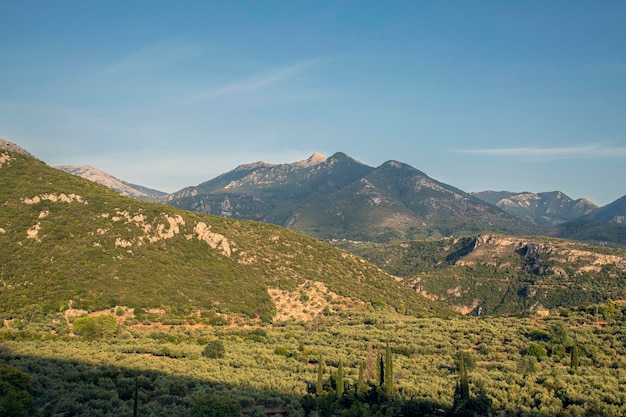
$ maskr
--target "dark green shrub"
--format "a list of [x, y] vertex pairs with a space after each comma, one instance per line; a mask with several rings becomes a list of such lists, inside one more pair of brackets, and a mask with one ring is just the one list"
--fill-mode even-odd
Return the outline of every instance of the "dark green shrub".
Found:
[[104, 315], [96, 317], [85, 316], [76, 318], [73, 323], [73, 332], [88, 340], [93, 340], [102, 337], [111, 337], [115, 335], [118, 329], [118, 324], [116, 318], [111, 315]]
[[527, 337], [532, 340], [535, 341], [547, 341], [551, 340], [549, 335], [546, 331], [539, 329], [535, 329], [528, 333]]
[[535, 343], [531, 343], [525, 350], [525, 354], [529, 356], [532, 356], [538, 358], [547, 356], [547, 352], [545, 348], [540, 345]]
[[214, 359], [223, 358], [225, 354], [225, 348], [223, 344], [220, 340], [213, 340], [208, 342], [203, 351], [202, 355], [207, 358]]
[[200, 398], [196, 398], [190, 415], [193, 417], [237, 417], [242, 416], [241, 410], [239, 404], [233, 398], [212, 394], [210, 394]]
[[33, 399], [31, 393], [32, 389], [30, 375], [19, 369], [6, 364], [0, 363], [0, 417], [9, 416], [13, 417], [30, 416]]
[[405, 356], [409, 358], [413, 355], [411, 354], [413, 353], [411, 349], [404, 346], [397, 346], [391, 348], [392, 353]]

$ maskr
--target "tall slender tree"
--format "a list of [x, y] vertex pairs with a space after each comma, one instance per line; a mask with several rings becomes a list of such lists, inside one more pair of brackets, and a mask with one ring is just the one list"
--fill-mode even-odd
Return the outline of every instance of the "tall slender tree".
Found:
[[133, 413], [133, 417], [137, 417], [138, 415], [138, 397], [139, 383], [137, 375], [135, 375], [135, 381], [134, 396]]
[[388, 342], [386, 347], [385, 362], [385, 370], [384, 389], [387, 395], [392, 395], [395, 389], [394, 387], [393, 364], [391, 348]]
[[579, 350], [578, 346], [575, 342], [571, 348], [570, 363], [570, 371], [571, 373], [575, 373], [578, 369], [579, 365]]
[[323, 387], [323, 378], [324, 364], [322, 355], [320, 354], [318, 365], [318, 370], [316, 388], [316, 394], [317, 396], [321, 396], [324, 392]]
[[377, 356], [374, 348], [370, 343], [367, 348], [367, 353], [365, 363], [365, 374], [364, 376], [366, 380], [374, 380], [377, 375], [377, 366], [376, 362]]
[[464, 402], [470, 399], [469, 384], [469, 379], [467, 367], [465, 361], [461, 360], [459, 363], [459, 370], [460, 374], [459, 385], [459, 390], [460, 400]]
[[385, 375], [385, 369], [383, 356], [382, 352], [380, 353], [379, 354], [379, 385], [381, 388], [384, 387]]
[[343, 396], [344, 388], [344, 373], [343, 362], [340, 360], [338, 367], [336, 382], [337, 387], [336, 390], [337, 397], [340, 398]]
[[366, 393], [367, 389], [367, 385], [365, 379], [365, 361], [361, 360], [359, 367], [358, 379], [357, 380], [356, 393], [357, 397], [361, 397], [362, 396]]

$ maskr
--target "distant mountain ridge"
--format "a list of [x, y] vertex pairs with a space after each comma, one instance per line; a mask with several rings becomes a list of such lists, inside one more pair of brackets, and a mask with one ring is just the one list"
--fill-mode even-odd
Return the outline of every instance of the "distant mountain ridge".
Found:
[[122, 195], [134, 198], [146, 200], [155, 200], [166, 195], [167, 193], [138, 185], [132, 184], [121, 180], [99, 169], [86, 165], [78, 166], [68, 165], [56, 166], [56, 168], [68, 173], [78, 176], [103, 185], [117, 192]]
[[622, 225], [626, 225], [626, 195], [624, 196], [588, 215], [584, 218], [592, 219], [598, 221], [608, 222], [617, 224]]
[[600, 208], [590, 201], [584, 198], [574, 200], [565, 194], [559, 191], [538, 193], [524, 192], [519, 193], [504, 191], [485, 191], [481, 192], [473, 192], [471, 194], [500, 208], [512, 215], [538, 225], [555, 225], [571, 221], [591, 214]]
[[194, 187], [189, 187], [164, 197], [164, 202], [184, 209], [234, 218], [259, 220], [281, 225], [321, 239], [349, 239], [374, 241], [413, 238], [428, 238], [491, 231], [514, 233], [530, 233], [536, 226], [518, 219], [467, 193], [431, 178], [419, 170], [397, 161], [389, 161], [376, 168], [368, 166], [339, 151], [328, 158], [316, 153], [306, 160], [288, 164], [273, 165], [260, 162], [238, 166], [233, 170]]

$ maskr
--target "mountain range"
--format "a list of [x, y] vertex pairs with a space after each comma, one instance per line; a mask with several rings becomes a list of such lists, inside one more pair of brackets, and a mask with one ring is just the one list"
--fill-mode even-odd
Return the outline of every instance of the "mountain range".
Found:
[[303, 161], [276, 165], [259, 162], [242, 165], [213, 179], [168, 195], [161, 192], [125, 182], [92, 167], [59, 167], [67, 171], [103, 184], [125, 195], [150, 201], [156, 200], [189, 210], [232, 218], [257, 220], [281, 225], [327, 241], [349, 240], [378, 241], [421, 239], [436, 239], [447, 236], [459, 236], [484, 232], [495, 232], [530, 235], [547, 235], [605, 244], [626, 245], [626, 196], [602, 208], [583, 198], [574, 200], [560, 191], [539, 193], [499, 191], [485, 191], [468, 194], [451, 186], [439, 182], [412, 167], [396, 161], [389, 161], [377, 168], [367, 166], [342, 153], [337, 153], [329, 158], [317, 153]]
[[626, 225], [626, 195], [607, 205], [602, 207], [586, 216], [585, 215], [585, 219], [590, 219], [598, 221], [607, 222], [623, 225]]
[[229, 172], [196, 186], [183, 189], [164, 198], [166, 203], [183, 209], [241, 219], [251, 219], [278, 224], [323, 240], [347, 240], [378, 241], [435, 238], [453, 235], [464, 235], [486, 231], [509, 233], [526, 233], [538, 230], [533, 224], [517, 218], [482, 200], [458, 189], [435, 180], [415, 168], [397, 161], [389, 161], [376, 168], [368, 166], [341, 152], [327, 158], [317, 153], [304, 161], [288, 164], [273, 165], [260, 162], [240, 166]]

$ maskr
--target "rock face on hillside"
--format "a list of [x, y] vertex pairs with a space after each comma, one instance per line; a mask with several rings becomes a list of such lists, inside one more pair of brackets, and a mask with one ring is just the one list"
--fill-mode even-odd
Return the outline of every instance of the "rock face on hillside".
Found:
[[195, 187], [189, 187], [164, 198], [166, 203], [185, 209], [227, 217], [258, 220], [281, 225], [324, 240], [336, 240], [340, 239], [378, 241], [411, 238], [427, 238], [476, 233], [484, 231], [505, 231], [511, 233], [532, 232], [534, 226], [515, 218], [475, 197], [455, 188], [432, 179], [422, 172], [398, 161], [389, 161], [377, 168], [367, 166], [342, 153], [337, 153], [328, 158], [316, 154], [307, 160], [289, 164], [272, 165], [261, 162], [240, 166], [236, 169]]
[[99, 169], [87, 165], [79, 166], [65, 165], [63, 166], [57, 166], [56, 168], [68, 173], [78, 176], [103, 185], [117, 192], [122, 195], [143, 200], [147, 200], [156, 199], [165, 195], [166, 193], [141, 186], [128, 183], [117, 178]]
[[504, 191], [484, 191], [471, 194], [498, 207], [510, 214], [524, 220], [540, 225], [554, 225], [564, 223], [590, 214], [597, 210], [598, 206], [588, 200], [583, 198], [576, 200], [572, 199], [564, 193], [558, 191], [542, 193], [531, 193], [527, 192], [515, 193]]
[[600, 273], [605, 266], [615, 267], [616, 271], [626, 272], [626, 256], [606, 254], [591, 250], [583, 250], [578, 243], [563, 241], [556, 243], [540, 243], [536, 241], [511, 237], [488, 235], [481, 235], [469, 242], [471, 246], [469, 253], [455, 261], [455, 265], [475, 265], [480, 264], [502, 267], [511, 265], [507, 259], [507, 255], [518, 254], [523, 260], [523, 267], [528, 268], [528, 271], [539, 275], [547, 275], [554, 274], [564, 277], [575, 276], [590, 272]]
[[0, 138], [0, 150], [5, 150], [22, 154], [30, 157], [34, 156], [31, 154], [23, 148], [9, 141]]

